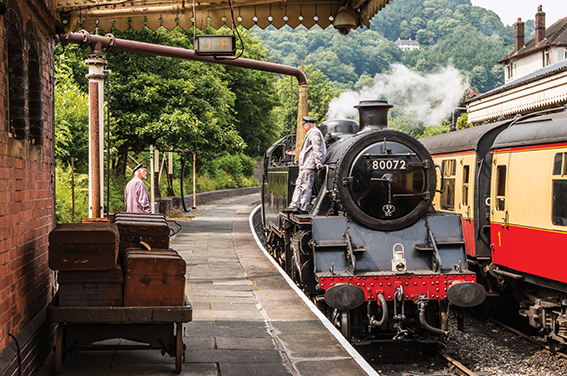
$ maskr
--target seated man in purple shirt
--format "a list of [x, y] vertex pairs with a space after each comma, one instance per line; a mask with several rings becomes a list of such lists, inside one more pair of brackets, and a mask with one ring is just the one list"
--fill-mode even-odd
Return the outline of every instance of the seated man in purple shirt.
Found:
[[135, 176], [128, 182], [124, 192], [125, 203], [127, 212], [146, 213], [151, 213], [148, 193], [143, 181], [146, 177], [148, 173], [146, 167], [142, 164], [138, 164], [133, 171]]

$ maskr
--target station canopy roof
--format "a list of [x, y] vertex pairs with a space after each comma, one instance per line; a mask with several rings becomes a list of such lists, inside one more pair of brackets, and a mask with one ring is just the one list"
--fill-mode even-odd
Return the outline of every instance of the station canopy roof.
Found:
[[370, 20], [391, 0], [337, 0], [282, 0], [210, 0], [206, 1], [194, 0], [55, 0], [57, 11], [65, 24], [66, 32], [82, 29], [92, 31], [98, 26], [101, 30], [108, 31], [113, 27], [123, 31], [130, 27], [139, 30], [145, 27], [155, 30], [161, 26], [169, 30], [178, 26], [186, 30], [195, 24], [197, 28], [203, 30], [208, 24], [217, 30], [225, 25], [232, 28], [231, 4], [234, 17], [234, 24], [249, 29], [256, 25], [263, 29], [271, 25], [278, 29], [286, 25], [295, 28], [301, 25], [310, 28], [317, 25], [324, 29], [340, 19], [342, 23], [350, 24], [349, 30], [361, 26], [370, 26]]

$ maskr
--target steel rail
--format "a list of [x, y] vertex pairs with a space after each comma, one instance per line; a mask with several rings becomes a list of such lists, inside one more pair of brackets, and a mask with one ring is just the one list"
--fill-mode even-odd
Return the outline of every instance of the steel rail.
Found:
[[475, 373], [464, 365], [441, 350], [437, 350], [437, 353], [443, 358], [450, 364], [454, 366], [460, 372], [467, 376], [479, 376], [479, 375]]
[[534, 339], [527, 335], [517, 330], [492, 318], [487, 318], [492, 322], [513, 333], [544, 349], [553, 354], [561, 357], [567, 359], [567, 354], [553, 350], [549, 345], [541, 341]]

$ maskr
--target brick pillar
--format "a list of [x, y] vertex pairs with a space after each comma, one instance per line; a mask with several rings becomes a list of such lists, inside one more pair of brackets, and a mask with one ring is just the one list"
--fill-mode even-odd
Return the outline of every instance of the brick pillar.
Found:
[[546, 34], [545, 29], [546, 29], [545, 22], [545, 12], [542, 11], [542, 5], [538, 6], [538, 11], [535, 16], [535, 29], [536, 41], [535, 39], [536, 45], [537, 45], [546, 38]]
[[107, 62], [104, 55], [100, 53], [90, 53], [85, 62], [89, 67], [89, 74], [85, 76], [89, 79], [89, 218], [101, 218], [103, 214], [103, 208], [102, 204], [103, 194], [103, 183], [104, 179], [103, 168], [103, 152], [104, 146], [103, 133], [103, 106], [104, 82], [105, 76], [103, 70]]
[[524, 22], [521, 21], [521, 18], [518, 18], [516, 23], [515, 24], [515, 47], [514, 52], [516, 52], [521, 49], [524, 45]]

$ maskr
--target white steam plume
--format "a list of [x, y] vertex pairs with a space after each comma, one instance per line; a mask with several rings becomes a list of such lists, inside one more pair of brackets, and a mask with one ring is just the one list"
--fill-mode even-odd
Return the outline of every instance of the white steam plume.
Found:
[[376, 100], [385, 99], [399, 111], [425, 125], [439, 125], [443, 119], [448, 117], [457, 106], [468, 84], [456, 68], [449, 66], [442, 68], [436, 73], [422, 75], [418, 72], [412, 71], [402, 64], [391, 64], [391, 73], [376, 75], [373, 86], [363, 88], [361, 92], [345, 91], [337, 98], [331, 100], [326, 119], [354, 118], [358, 120], [358, 110], [353, 107], [363, 100]]

